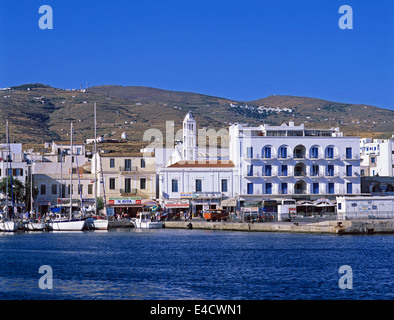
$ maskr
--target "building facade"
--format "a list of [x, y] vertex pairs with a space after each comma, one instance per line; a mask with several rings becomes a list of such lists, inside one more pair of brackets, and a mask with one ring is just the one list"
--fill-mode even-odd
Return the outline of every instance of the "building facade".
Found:
[[376, 139], [364, 138], [360, 140], [361, 175], [366, 176], [377, 176], [394, 177], [394, 139]]
[[234, 189], [235, 194], [242, 201], [256, 200], [270, 197], [315, 199], [325, 197], [334, 199], [338, 195], [360, 194], [360, 171], [359, 138], [353, 137], [346, 137], [337, 129], [306, 129], [304, 125], [296, 126], [291, 121], [289, 125], [275, 126], [262, 125], [258, 127], [250, 127], [239, 124], [232, 125], [229, 130], [229, 140], [230, 158], [234, 163], [239, 176], [234, 179], [235, 184]]
[[153, 154], [143, 153], [114, 153], [98, 153], [92, 157], [92, 172], [96, 173], [97, 189], [97, 195], [105, 200], [108, 208], [113, 208], [111, 214], [127, 214], [134, 217], [138, 211], [142, 210], [144, 205], [148, 204], [155, 205], [156, 193], [156, 169], [155, 158]]

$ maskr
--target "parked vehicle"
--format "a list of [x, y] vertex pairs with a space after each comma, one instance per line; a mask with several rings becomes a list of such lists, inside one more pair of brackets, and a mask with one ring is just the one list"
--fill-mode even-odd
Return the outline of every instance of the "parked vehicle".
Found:
[[163, 213], [162, 211], [162, 213], [158, 215], [158, 219], [161, 221], [179, 220], [180, 220], [180, 214], [176, 212], [172, 212], [174, 213], [169, 212]]
[[227, 220], [229, 215], [229, 211], [228, 210], [218, 209], [212, 209], [204, 211], [204, 219], [207, 221], [221, 221], [221, 220], [225, 221]]

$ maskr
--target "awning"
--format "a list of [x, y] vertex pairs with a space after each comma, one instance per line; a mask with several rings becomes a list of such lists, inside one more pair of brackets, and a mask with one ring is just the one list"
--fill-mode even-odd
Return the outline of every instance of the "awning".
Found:
[[236, 207], [237, 203], [236, 199], [234, 198], [230, 198], [228, 199], [223, 199], [221, 202], [221, 206], [224, 207]]

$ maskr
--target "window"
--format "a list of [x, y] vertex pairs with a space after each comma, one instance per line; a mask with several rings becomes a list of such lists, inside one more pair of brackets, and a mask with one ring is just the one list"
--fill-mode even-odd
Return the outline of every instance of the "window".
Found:
[[272, 194], [272, 183], [267, 183], [265, 184], [266, 194]]
[[371, 157], [371, 163], [375, 163], [375, 157]]
[[272, 169], [271, 165], [265, 165], [265, 176], [271, 176], [272, 174]]
[[270, 159], [271, 157], [271, 147], [267, 146], [268, 147], [264, 147], [263, 152], [263, 158]]
[[288, 174], [288, 166], [286, 165], [281, 165], [281, 176], [287, 176]]
[[125, 171], [131, 171], [131, 159], [125, 159]]
[[145, 160], [146, 159], [142, 158], [140, 160], [140, 166], [141, 168], [145, 168]]
[[346, 159], [351, 159], [352, 157], [352, 149], [351, 147], [347, 147], [346, 150]]
[[146, 178], [140, 178], [140, 189], [146, 189]]
[[312, 193], [315, 194], [319, 194], [319, 183], [313, 183], [312, 186]]
[[248, 165], [247, 168], [247, 176], [253, 176], [253, 165]]
[[332, 176], [330, 177], [334, 176], [334, 165], [328, 165], [327, 168], [327, 176]]
[[247, 150], [247, 158], [253, 158], [253, 147], [248, 147]]
[[110, 168], [114, 168], [115, 166], [115, 159], [114, 158], [110, 158]]
[[280, 146], [279, 153], [279, 157], [285, 159], [287, 158], [287, 147], [282, 146], [281, 148]]
[[352, 165], [346, 165], [346, 176], [350, 176], [348, 177], [352, 176]]
[[335, 158], [334, 157], [334, 148], [332, 147], [327, 147], [326, 152], [326, 158], [331, 159]]
[[41, 184], [40, 187], [40, 194], [42, 195], [46, 194], [46, 185], [45, 184]]
[[319, 152], [318, 147], [311, 147], [310, 157], [313, 159], [317, 159], [319, 155]]
[[352, 183], [347, 183], [347, 192], [348, 194], [352, 194]]
[[63, 184], [61, 186], [61, 197], [64, 198], [66, 197], [66, 186], [67, 185]]
[[172, 192], [178, 192], [178, 180], [176, 179], [172, 179]]
[[23, 169], [16, 168], [15, 170], [14, 168], [15, 172], [14, 176], [23, 176]]
[[329, 194], [333, 194], [335, 193], [334, 184], [333, 182], [329, 182], [328, 185], [327, 191]]
[[110, 178], [109, 181], [109, 188], [110, 190], [114, 190], [115, 188], [115, 178]]
[[337, 205], [339, 210], [343, 209], [340, 207], [342, 207], [342, 203], [338, 203]]
[[195, 186], [196, 192], [202, 192], [202, 180], [200, 179], [196, 179], [195, 182]]
[[248, 183], [247, 186], [247, 194], [253, 194], [253, 183]]
[[93, 194], [93, 184], [88, 184], [88, 194]]
[[57, 193], [57, 185], [56, 184], [52, 184], [52, 186], [51, 190], [53, 195], [56, 195]]
[[288, 192], [288, 184], [286, 183], [281, 183], [281, 194], [287, 194]]
[[131, 178], [125, 178], [125, 188], [124, 192], [126, 193], [130, 193], [131, 191]]
[[311, 176], [318, 176], [319, 174], [319, 165], [312, 165], [311, 170]]
[[221, 192], [228, 192], [228, 180], [226, 179], [222, 179], [221, 182]]
[[79, 185], [78, 188], [78, 194], [83, 194], [83, 185]]

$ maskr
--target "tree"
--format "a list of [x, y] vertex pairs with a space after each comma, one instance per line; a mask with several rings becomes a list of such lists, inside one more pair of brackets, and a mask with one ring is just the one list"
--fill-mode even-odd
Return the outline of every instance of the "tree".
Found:
[[[25, 187], [23, 183], [19, 180], [10, 176], [8, 176], [3, 178], [0, 182], [0, 192], [2, 192], [5, 196], [7, 193], [7, 179], [8, 181], [8, 199], [12, 201], [12, 195], [13, 197], [14, 203], [20, 202], [24, 202], [25, 198]], [[11, 180], [12, 182], [12, 191], [11, 188]]]
[[101, 211], [104, 207], [104, 202], [102, 198], [101, 197], [97, 197], [96, 200], [97, 203], [96, 214]]

